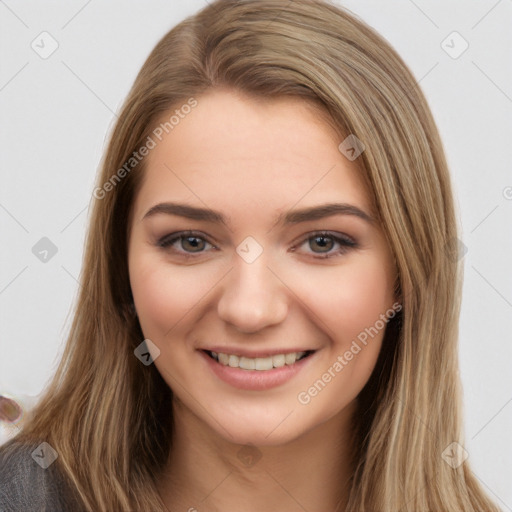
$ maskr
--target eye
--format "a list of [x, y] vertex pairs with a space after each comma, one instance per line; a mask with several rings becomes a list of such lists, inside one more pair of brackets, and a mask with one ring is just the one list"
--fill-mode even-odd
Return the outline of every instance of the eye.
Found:
[[[298, 245], [292, 248], [292, 252], [307, 243], [313, 254], [315, 259], [324, 259], [347, 253], [350, 249], [358, 247], [357, 242], [346, 235], [338, 234], [334, 234], [330, 232], [323, 231], [311, 234]], [[175, 253], [187, 257], [194, 257], [191, 255], [205, 253], [209, 248], [217, 249], [214, 245], [209, 242], [202, 233], [190, 231], [183, 231], [185, 232], [172, 233], [165, 236], [158, 240], [157, 245], [163, 249], [170, 250]]]
[[186, 256], [190, 254], [206, 252], [204, 251], [209, 247], [207, 246], [214, 247], [210, 242], [208, 242], [202, 234], [190, 231], [175, 233], [167, 235], [160, 239], [157, 243], [158, 246], [165, 249], [171, 248], [175, 252]]
[[336, 235], [330, 232], [321, 231], [313, 234], [309, 236], [296, 247], [300, 247], [307, 243], [309, 247], [315, 255], [314, 258], [324, 259], [347, 253], [349, 250], [358, 246], [356, 241], [345, 235], [338, 234]]

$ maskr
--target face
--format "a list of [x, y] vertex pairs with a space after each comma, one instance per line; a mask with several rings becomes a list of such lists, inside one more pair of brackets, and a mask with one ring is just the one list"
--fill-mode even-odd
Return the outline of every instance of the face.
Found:
[[197, 98], [197, 104], [148, 154], [145, 178], [134, 202], [129, 241], [129, 278], [143, 335], [161, 351], [153, 362], [175, 395], [176, 415], [185, 410], [203, 425], [229, 441], [242, 444], [275, 445], [291, 441], [349, 410], [374, 369], [386, 325], [394, 304], [393, 287], [395, 275], [391, 252], [372, 212], [372, 206], [355, 161], [350, 161], [337, 149], [342, 140], [310, 105], [299, 99], [281, 98], [264, 102], [217, 89]]

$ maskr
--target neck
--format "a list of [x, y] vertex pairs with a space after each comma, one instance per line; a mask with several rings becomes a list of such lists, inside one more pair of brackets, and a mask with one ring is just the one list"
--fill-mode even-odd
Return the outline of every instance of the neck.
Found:
[[283, 445], [275, 446], [243, 446], [231, 443], [215, 432], [184, 406], [175, 404], [172, 449], [166, 469], [159, 479], [157, 487], [169, 512], [187, 511], [194, 512], [222, 512], [235, 509], [239, 512], [266, 512], [270, 510], [285, 510], [291, 512], [303, 512], [308, 509], [323, 512], [343, 512], [347, 503], [349, 483], [353, 470], [351, 459], [354, 440], [350, 425], [356, 407], [354, 402], [337, 415], [318, 427]]

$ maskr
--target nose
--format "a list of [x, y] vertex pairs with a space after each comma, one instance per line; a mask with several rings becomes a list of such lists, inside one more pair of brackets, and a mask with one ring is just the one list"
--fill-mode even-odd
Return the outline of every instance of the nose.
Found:
[[217, 306], [217, 311], [220, 318], [243, 333], [252, 333], [257, 332], [267, 327], [279, 324], [286, 318], [288, 311], [288, 296], [286, 287], [267, 266], [266, 259], [262, 255], [255, 261], [249, 264], [240, 258], [236, 261], [233, 269], [228, 274], [224, 283], [222, 293]]

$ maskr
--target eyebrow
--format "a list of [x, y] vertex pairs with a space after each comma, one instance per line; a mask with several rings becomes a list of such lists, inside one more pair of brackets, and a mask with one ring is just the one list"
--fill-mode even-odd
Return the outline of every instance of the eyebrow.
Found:
[[[371, 224], [375, 224], [375, 219], [368, 213], [353, 205], [345, 203], [329, 203], [321, 205], [288, 211], [286, 214], [280, 214], [276, 220], [276, 224], [295, 224], [303, 222], [318, 220], [335, 215], [347, 215], [357, 217]], [[164, 202], [151, 207], [145, 214], [142, 219], [143, 220], [158, 214], [165, 214], [178, 216], [193, 220], [203, 221], [226, 224], [226, 217], [221, 213], [212, 209], [196, 207], [182, 203], [168, 202]]]

